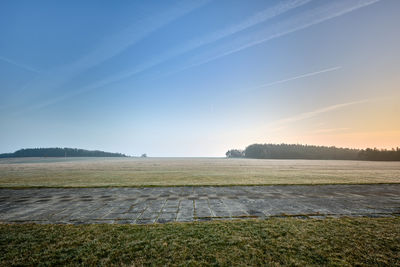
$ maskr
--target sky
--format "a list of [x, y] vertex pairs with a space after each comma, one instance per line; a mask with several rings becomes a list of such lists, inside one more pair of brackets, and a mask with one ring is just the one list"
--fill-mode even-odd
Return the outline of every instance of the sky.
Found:
[[228, 149], [243, 149], [252, 143], [294, 143], [359, 148], [373, 147], [390, 148], [400, 146], [400, 0], [270, 0], [122, 1], [89, 0], [45, 1], [2, 0], [0, 4], [0, 153], [12, 152], [21, 148], [46, 147], [67, 147], [102, 150], [136, 156], [143, 153], [156, 157], [222, 157]]

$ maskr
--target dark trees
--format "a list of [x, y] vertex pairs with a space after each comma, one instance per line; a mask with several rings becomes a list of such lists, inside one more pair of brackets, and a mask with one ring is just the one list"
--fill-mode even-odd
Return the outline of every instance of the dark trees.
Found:
[[254, 144], [247, 147], [244, 152], [246, 158], [271, 159], [340, 159], [353, 160], [358, 159], [358, 154], [359, 150], [355, 149], [341, 148], [334, 147], [316, 146], [309, 145], [289, 144]]
[[385, 150], [379, 150], [375, 148], [373, 149], [368, 148], [359, 152], [359, 159], [363, 160], [384, 161], [400, 161], [400, 148], [398, 147], [395, 149], [389, 150], [383, 149]]
[[21, 157], [126, 157], [126, 155], [119, 153], [113, 153], [95, 150], [94, 151], [81, 149], [71, 148], [34, 148], [30, 149], [21, 149], [13, 153], [0, 154], [0, 158]]
[[226, 157], [240, 157], [260, 159], [314, 159], [337, 160], [360, 160], [383, 161], [400, 161], [400, 148], [389, 150], [367, 149], [363, 150], [355, 149], [331, 147], [321, 146], [290, 144], [252, 144], [243, 151], [234, 149], [226, 152]]
[[226, 157], [231, 158], [240, 158], [244, 157], [244, 152], [243, 150], [233, 149], [226, 152]]

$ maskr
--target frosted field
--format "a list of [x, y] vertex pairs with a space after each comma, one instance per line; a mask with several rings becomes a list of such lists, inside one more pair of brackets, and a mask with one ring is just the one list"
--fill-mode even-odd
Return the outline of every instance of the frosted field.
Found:
[[19, 158], [17, 159], [0, 159], [0, 187], [102, 187], [125, 186], [173, 186], [196, 185], [259, 185], [294, 184], [352, 184], [375, 183], [400, 183], [400, 162], [337, 161], [329, 160], [267, 160], [245, 159], [207, 158], [66, 158]]

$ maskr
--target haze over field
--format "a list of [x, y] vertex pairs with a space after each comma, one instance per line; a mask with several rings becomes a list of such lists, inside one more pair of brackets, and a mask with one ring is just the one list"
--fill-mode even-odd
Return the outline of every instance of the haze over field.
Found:
[[374, 147], [385, 148], [398, 147], [400, 138], [400, 36], [398, 32], [400, 25], [400, 2], [396, 0], [339, 0], [333, 1], [311, 0], [264, 1], [216, 0], [115, 2], [81, 1], [0, 1], [0, 154], [28, 147], [75, 147], [124, 153], [128, 155], [171, 156], [223, 156], [228, 149], [241, 148], [254, 143], [295, 143], [358, 148]]

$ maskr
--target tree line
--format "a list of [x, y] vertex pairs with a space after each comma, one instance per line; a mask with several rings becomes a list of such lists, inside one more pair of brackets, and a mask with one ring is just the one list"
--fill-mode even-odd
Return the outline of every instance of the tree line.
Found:
[[369, 148], [360, 151], [358, 156], [360, 160], [364, 160], [383, 161], [400, 161], [400, 149], [398, 146], [396, 149], [386, 150], [371, 149]]
[[126, 155], [119, 153], [115, 153], [107, 152], [96, 150], [89, 150], [73, 148], [30, 148], [26, 149], [22, 149], [18, 150], [13, 153], [6, 153], [0, 154], [0, 158], [26, 157], [126, 157]]
[[356, 149], [321, 146], [293, 144], [252, 144], [244, 150], [232, 149], [226, 152], [226, 156], [229, 158], [244, 158], [267, 159], [312, 159], [335, 160], [360, 160], [383, 161], [400, 161], [400, 148], [390, 150], [382, 149], [372, 149], [368, 148], [364, 150]]

